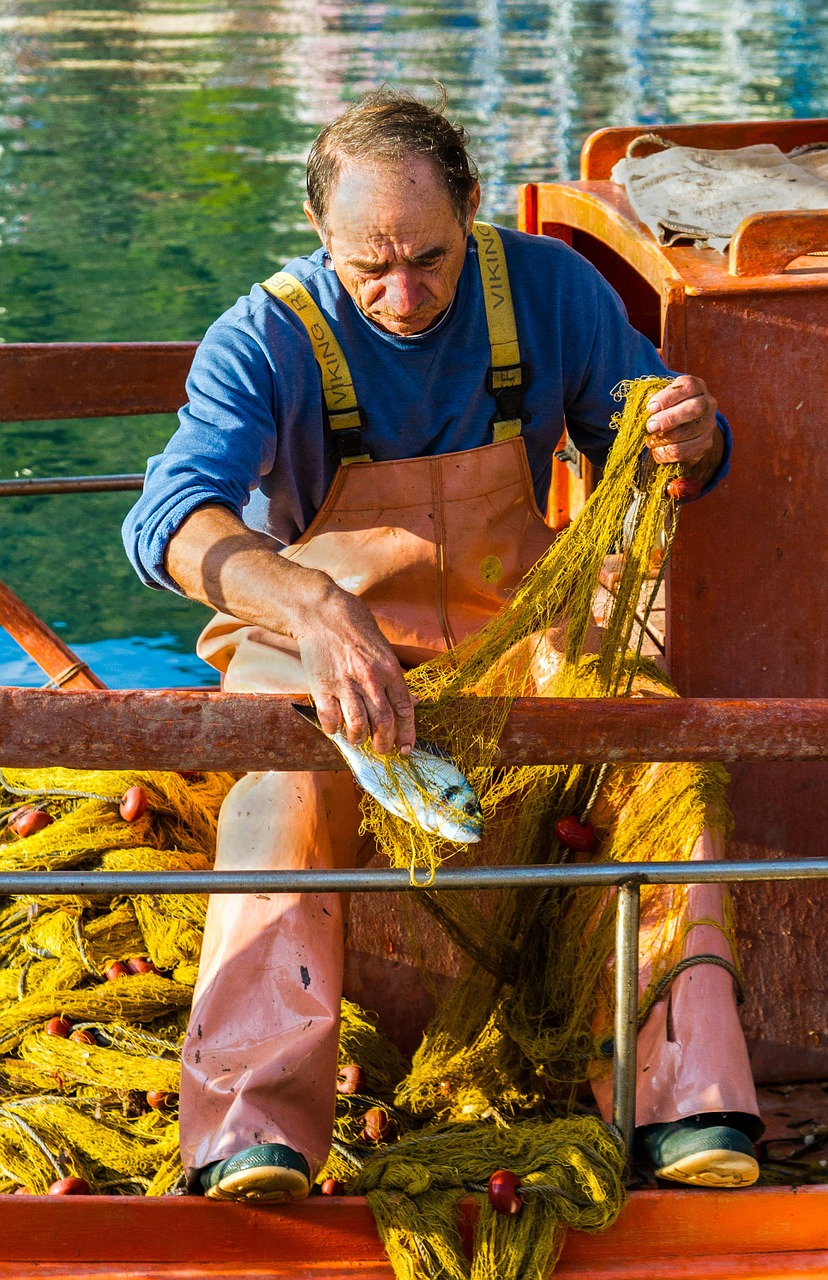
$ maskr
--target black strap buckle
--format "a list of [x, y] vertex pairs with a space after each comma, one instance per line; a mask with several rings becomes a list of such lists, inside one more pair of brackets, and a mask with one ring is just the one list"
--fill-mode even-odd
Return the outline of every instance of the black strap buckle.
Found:
[[351, 409], [327, 411], [328, 420], [340, 459], [344, 461], [356, 458], [371, 457], [370, 451], [364, 442], [362, 432], [367, 429], [368, 425], [363, 408], [358, 405]]
[[489, 367], [486, 376], [486, 390], [494, 397], [497, 408], [491, 420], [490, 426], [496, 422], [518, 420], [524, 425], [531, 420], [531, 415], [524, 410], [524, 395], [530, 381], [529, 367], [525, 362], [513, 365]]

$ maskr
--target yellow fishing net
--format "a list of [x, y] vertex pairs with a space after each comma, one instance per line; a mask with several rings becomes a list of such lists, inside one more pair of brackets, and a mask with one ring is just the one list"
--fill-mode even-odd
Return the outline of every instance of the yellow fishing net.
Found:
[[[340, 1100], [339, 1131], [328, 1173], [367, 1195], [398, 1280], [545, 1276], [557, 1256], [566, 1223], [587, 1230], [609, 1225], [623, 1205], [623, 1155], [610, 1130], [593, 1116], [579, 1114], [576, 1086], [609, 1069], [614, 897], [603, 889], [560, 889], [539, 893], [512, 888], [493, 895], [424, 891], [418, 898], [470, 958], [468, 967], [439, 1007], [408, 1072], [397, 1080], [387, 1115], [401, 1139], [351, 1172], [353, 1119]], [[485, 814], [485, 841], [466, 850], [395, 816], [368, 796], [363, 803], [364, 825], [393, 864], [429, 877], [444, 862], [555, 863], [572, 856], [556, 834], [556, 821], [569, 816], [591, 821], [599, 841], [594, 857], [616, 861], [688, 859], [705, 826], [729, 830], [724, 769], [691, 765], [495, 767], [498, 740], [514, 697], [675, 697], [669, 679], [654, 660], [642, 658], [646, 616], [654, 600], [679, 513], [667, 490], [679, 468], [642, 464], [649, 398], [666, 383], [647, 379], [620, 388], [625, 401], [605, 476], [583, 511], [523, 581], [510, 603], [482, 632], [408, 675], [409, 686], [420, 699], [418, 731], [447, 750], [473, 785]], [[649, 985], [641, 1001], [641, 1021], [669, 983], [687, 933], [685, 886], [643, 889], [642, 918], [649, 923]], [[520, 1176], [524, 1208], [515, 1218], [494, 1213], [485, 1190], [488, 1177], [500, 1166]], [[478, 1223], [470, 1262], [458, 1234], [458, 1201], [471, 1193], [479, 1201]], [[402, 763], [387, 783], [415, 816], [399, 782]], [[602, 571], [613, 560], [614, 590], [600, 592]]]
[[[51, 896], [0, 899], [0, 1192], [21, 1185], [38, 1194], [63, 1177], [83, 1177], [95, 1192], [165, 1194], [180, 1178], [176, 1100], [180, 1076], [179, 1056], [197, 970], [207, 899], [195, 896], [111, 898]], [[176, 774], [95, 772], [54, 768], [43, 770], [4, 769], [0, 775], [0, 871], [123, 870], [205, 870], [212, 866], [218, 811], [234, 779], [229, 775], [200, 775], [187, 779]], [[53, 820], [46, 828], [21, 839], [7, 825], [24, 804], [47, 811]], [[148, 800], [147, 812], [132, 823], [122, 819], [118, 808], [124, 792], [141, 786]], [[130, 960], [147, 971], [107, 978], [107, 969]]]
[[[367, 1195], [398, 1280], [540, 1278], [555, 1262], [567, 1224], [589, 1231], [609, 1225], [623, 1205], [623, 1153], [613, 1132], [579, 1105], [576, 1086], [609, 1067], [614, 897], [601, 889], [442, 894], [426, 887], [416, 896], [468, 955], [468, 967], [441, 1005], [413, 1060], [407, 1063], [366, 1013], [343, 1001], [336, 1133], [321, 1183]], [[496, 746], [513, 698], [530, 695], [561, 697], [675, 696], [661, 668], [641, 655], [644, 613], [658, 588], [658, 569], [678, 513], [666, 490], [678, 468], [642, 466], [647, 400], [665, 382], [645, 380], [623, 387], [626, 399], [605, 477], [583, 511], [523, 582], [509, 605], [481, 633], [408, 676], [420, 700], [419, 732], [449, 752], [476, 789], [487, 821], [484, 843], [465, 851], [393, 815], [366, 796], [363, 822], [393, 864], [429, 876], [447, 859], [519, 864], [560, 862], [571, 855], [555, 834], [555, 821], [570, 814], [593, 823], [599, 842], [595, 857], [614, 861], [687, 858], [706, 824], [728, 829], [724, 770], [690, 765], [499, 767]], [[158, 1195], [184, 1189], [177, 1145], [178, 1059], [196, 974], [206, 903], [198, 896], [100, 897], [0, 898], [0, 1191], [45, 1191], [58, 1177], [80, 1176], [98, 1193]], [[0, 787], [0, 870], [196, 870], [211, 866], [219, 807], [233, 780], [230, 776], [48, 770], [3, 770]], [[659, 920], [648, 953], [651, 981], [640, 1006], [642, 1019], [669, 979], [684, 942], [684, 887], [642, 890], [642, 914]], [[512, 1218], [494, 1212], [485, 1189], [497, 1168], [510, 1170], [522, 1181], [522, 1211]], [[22, 840], [4, 824], [24, 802], [48, 809], [53, 824]], [[458, 1204], [469, 1195], [479, 1202], [470, 1262], [460, 1234]], [[147, 814], [130, 823], [119, 816], [119, 798], [134, 785], [146, 790]], [[147, 971], [112, 977], [111, 965], [138, 959]], [[611, 591], [600, 591], [601, 573], [611, 558], [615, 571]], [[46, 1030], [59, 1018], [75, 1039]]]

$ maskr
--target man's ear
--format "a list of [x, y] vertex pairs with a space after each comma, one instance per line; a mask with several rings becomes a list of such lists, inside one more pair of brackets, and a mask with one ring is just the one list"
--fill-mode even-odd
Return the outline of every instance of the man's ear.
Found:
[[307, 218], [317, 233], [323, 245], [326, 245], [326, 238], [321, 230], [309, 200], [303, 201], [303, 209]]
[[471, 234], [472, 228], [481, 200], [481, 190], [480, 183], [476, 182], [469, 198], [469, 215], [466, 233]]

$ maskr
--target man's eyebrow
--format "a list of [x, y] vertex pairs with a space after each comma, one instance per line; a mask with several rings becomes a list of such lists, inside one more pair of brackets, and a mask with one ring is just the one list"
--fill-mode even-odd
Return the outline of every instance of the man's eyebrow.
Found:
[[[409, 265], [416, 265], [444, 255], [446, 251], [444, 246], [438, 245], [423, 251], [415, 255], [401, 255], [401, 261]], [[371, 271], [384, 268], [390, 265], [390, 259], [365, 259], [352, 257], [346, 259], [347, 265], [358, 270]]]

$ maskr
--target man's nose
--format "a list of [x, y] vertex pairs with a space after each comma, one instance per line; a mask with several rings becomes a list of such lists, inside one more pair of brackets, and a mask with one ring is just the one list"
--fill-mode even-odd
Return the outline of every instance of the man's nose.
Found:
[[385, 301], [387, 308], [400, 316], [410, 315], [418, 309], [422, 301], [422, 292], [414, 272], [403, 268], [388, 274], [384, 280], [385, 288]]

